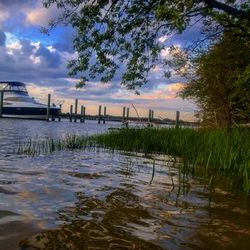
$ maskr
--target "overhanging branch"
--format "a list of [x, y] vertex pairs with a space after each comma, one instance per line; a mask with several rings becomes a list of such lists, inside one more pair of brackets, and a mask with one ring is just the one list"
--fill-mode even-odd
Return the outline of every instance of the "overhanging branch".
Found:
[[220, 10], [222, 10], [227, 13], [235, 17], [240, 17], [245, 19], [249, 21], [250, 21], [250, 14], [248, 12], [241, 10], [240, 10], [236, 8], [223, 3], [215, 0], [203, 0], [203, 1], [208, 7], [213, 8]]

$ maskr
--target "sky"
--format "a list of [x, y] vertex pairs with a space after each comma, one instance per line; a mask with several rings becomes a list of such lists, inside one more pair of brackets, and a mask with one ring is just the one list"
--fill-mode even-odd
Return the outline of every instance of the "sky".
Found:
[[[69, 111], [69, 106], [74, 103], [74, 99], [78, 97], [79, 105], [85, 105], [87, 114], [97, 114], [99, 105], [107, 106], [107, 113], [114, 115], [121, 115], [123, 106], [130, 107], [130, 111], [131, 115], [136, 115], [132, 103], [138, 111], [140, 116], [146, 116], [148, 113], [148, 109], [154, 109], [156, 118], [174, 118], [177, 110], [181, 111], [181, 119], [186, 120], [193, 120], [194, 111], [198, 109], [194, 103], [176, 97], [176, 93], [183, 87], [183, 79], [177, 76], [168, 79], [164, 78], [161, 68], [157, 67], [149, 73], [149, 84], [140, 90], [139, 96], [121, 86], [119, 77], [106, 84], [95, 81], [88, 83], [83, 89], [76, 89], [75, 86], [77, 79], [68, 77], [67, 61], [76, 56], [72, 46], [72, 42], [74, 35], [74, 30], [68, 26], [59, 26], [55, 28], [47, 35], [40, 32], [40, 28], [47, 25], [49, 21], [57, 16], [58, 10], [54, 7], [47, 9], [43, 8], [42, 4], [42, 0], [0, 0], [0, 81], [20, 81], [26, 84], [30, 95], [41, 101], [46, 100], [47, 93], [51, 93], [53, 102], [58, 103], [63, 103], [63, 112]], [[171, 37], [171, 43], [180, 47], [184, 46], [191, 41], [193, 35], [193, 31], [188, 31], [183, 34]], [[170, 39], [162, 36], [159, 40], [163, 43]], [[168, 57], [168, 47], [161, 54]]]

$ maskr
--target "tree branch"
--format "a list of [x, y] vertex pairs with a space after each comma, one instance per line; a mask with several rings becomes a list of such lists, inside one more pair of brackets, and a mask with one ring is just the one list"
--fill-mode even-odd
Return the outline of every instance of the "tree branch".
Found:
[[245, 19], [249, 21], [250, 21], [250, 14], [245, 11], [241, 10], [238, 9], [223, 3], [215, 0], [203, 0], [203, 1], [208, 7], [213, 8], [220, 10], [222, 10], [227, 13], [235, 17], [240, 17]]

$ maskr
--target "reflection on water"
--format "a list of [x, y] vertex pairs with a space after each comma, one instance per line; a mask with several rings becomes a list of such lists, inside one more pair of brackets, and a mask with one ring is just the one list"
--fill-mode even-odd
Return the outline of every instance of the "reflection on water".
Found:
[[[179, 172], [178, 165], [174, 165], [168, 157], [158, 156], [147, 158], [141, 155], [128, 155], [117, 152], [93, 151], [55, 152], [48, 156], [29, 157], [17, 156], [13, 153], [9, 153], [15, 146], [16, 138], [23, 140], [30, 136], [40, 137], [54, 135], [59, 136], [67, 132], [92, 133], [101, 129], [105, 130], [109, 125], [99, 126], [94, 123], [84, 124], [72, 124], [72, 128], [66, 123], [52, 123], [23, 121], [7, 122], [11, 120], [0, 120], [0, 155], [0, 249], [135, 249], [207, 249], [230, 248], [247, 249], [250, 243], [249, 217], [249, 206], [250, 200], [248, 196], [234, 195], [219, 189], [214, 190], [211, 203], [209, 208], [209, 191], [197, 180], [189, 178], [184, 180]], [[14, 133], [8, 137], [5, 130]]]

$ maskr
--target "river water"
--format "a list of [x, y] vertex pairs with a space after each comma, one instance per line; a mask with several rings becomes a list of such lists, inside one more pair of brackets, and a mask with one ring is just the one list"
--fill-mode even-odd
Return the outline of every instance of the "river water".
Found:
[[109, 123], [99, 126], [96, 121], [88, 121], [84, 124], [65, 121], [59, 122], [31, 121], [1, 119], [0, 124], [0, 250], [24, 249], [145, 249], [249, 249], [250, 243], [250, 197], [242, 194], [233, 194], [218, 188], [214, 189], [211, 196], [208, 188], [204, 185], [201, 179], [188, 178], [183, 181], [180, 174], [178, 166], [171, 161], [171, 157], [156, 155], [148, 157], [140, 155], [96, 149], [55, 152], [51, 154], [32, 157], [22, 156], [15, 153], [19, 143], [23, 143], [30, 138], [42, 139], [48, 137], [59, 137], [68, 134], [90, 134], [104, 132], [110, 127], [119, 127], [119, 124]]

